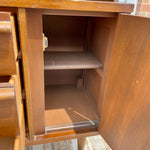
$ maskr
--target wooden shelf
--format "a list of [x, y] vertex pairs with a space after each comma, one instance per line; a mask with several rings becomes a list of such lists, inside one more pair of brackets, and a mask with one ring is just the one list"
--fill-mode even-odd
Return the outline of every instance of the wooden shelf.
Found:
[[66, 69], [89, 69], [98, 68], [102, 67], [102, 65], [97, 58], [92, 55], [93, 54], [88, 53], [80, 52], [64, 53], [59, 53], [45, 52], [44, 55], [44, 68], [45, 70], [49, 70]]
[[57, 127], [59, 128], [61, 127], [66, 129], [67, 128], [83, 127], [85, 126], [87, 127], [91, 126], [98, 127], [99, 122], [99, 118], [96, 111], [97, 110], [96, 105], [94, 101], [88, 94], [84, 89], [79, 89], [74, 85], [58, 85], [56, 86], [46, 86], [45, 91], [45, 122], [46, 128], [53, 128], [53, 132]]

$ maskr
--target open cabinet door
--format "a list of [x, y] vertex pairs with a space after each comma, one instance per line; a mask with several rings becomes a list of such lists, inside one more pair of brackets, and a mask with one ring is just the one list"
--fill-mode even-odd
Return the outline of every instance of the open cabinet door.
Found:
[[102, 110], [100, 125], [99, 130], [100, 133], [113, 150], [150, 150], [150, 19], [146, 18], [128, 15], [120, 14], [118, 19], [115, 37], [113, 46], [108, 75]]

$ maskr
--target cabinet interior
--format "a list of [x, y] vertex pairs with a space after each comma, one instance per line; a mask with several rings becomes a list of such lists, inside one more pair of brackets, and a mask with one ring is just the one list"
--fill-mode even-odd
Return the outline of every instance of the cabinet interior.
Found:
[[4, 88], [8, 87], [8, 88], [13, 86], [14, 84], [14, 82], [12, 76], [8, 75], [4, 75], [6, 76], [0, 76], [0, 88]]
[[98, 128], [100, 119], [100, 116], [98, 110], [98, 106], [100, 102], [100, 93], [101, 83], [103, 76], [103, 67], [104, 67], [106, 51], [110, 32], [109, 28], [102, 24], [104, 20], [109, 20], [109, 18], [74, 16], [45, 15], [43, 15], [43, 31], [44, 35], [48, 38], [48, 46], [44, 52], [44, 66], [45, 88], [45, 126], [47, 131], [62, 130], [66, 130], [71, 128], [76, 129], [83, 128]]
[[7, 83], [10, 81], [11, 77], [12, 76], [0, 76], [0, 83], [4, 83], [2, 84]]

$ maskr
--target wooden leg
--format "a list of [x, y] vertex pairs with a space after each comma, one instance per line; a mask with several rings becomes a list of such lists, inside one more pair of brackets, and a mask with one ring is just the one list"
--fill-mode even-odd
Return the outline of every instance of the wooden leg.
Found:
[[84, 150], [85, 142], [86, 138], [84, 136], [83, 138], [79, 138], [78, 141], [78, 150]]

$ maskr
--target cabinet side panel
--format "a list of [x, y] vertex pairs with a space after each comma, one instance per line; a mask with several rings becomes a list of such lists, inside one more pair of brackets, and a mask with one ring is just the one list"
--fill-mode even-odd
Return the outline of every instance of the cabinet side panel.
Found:
[[[86, 87], [95, 100], [98, 106], [98, 112], [100, 116], [101, 114], [101, 106], [104, 94], [106, 82], [108, 71], [108, 67], [109, 65], [112, 48], [114, 37], [115, 33], [116, 25], [117, 18], [100, 18], [96, 17], [98, 18], [92, 18], [89, 20], [91, 29], [89, 42], [87, 48], [88, 46], [88, 50], [94, 54], [99, 60], [102, 64], [103, 66], [102, 70], [100, 69], [88, 71], [86, 71], [85, 78], [86, 79], [85, 82]], [[102, 73], [97, 73], [100, 72]]]
[[85, 78], [84, 82], [85, 80], [85, 86], [87, 90], [92, 97], [96, 104], [98, 104], [99, 93], [101, 84], [101, 80], [102, 80], [101, 76], [99, 76], [97, 72], [93, 69], [89, 70], [86, 70]]
[[150, 150], [150, 141], [149, 143], [150, 135], [150, 86], [150, 79], [149, 81], [150, 72], [150, 19], [146, 18], [138, 17], [127, 15], [120, 15], [118, 20], [115, 38], [111, 57], [109, 70], [108, 77], [106, 85], [106, 90], [104, 98], [104, 102], [102, 107], [102, 111], [100, 127], [99, 131], [111, 147], [112, 149], [119, 150], [134, 150], [132, 149], [141, 150]]
[[111, 18], [92, 18], [90, 22], [91, 22], [91, 31], [90, 35], [89, 48], [88, 47], [89, 51], [90, 51], [98, 58], [100, 62], [104, 65], [105, 61], [105, 59], [107, 47], [109, 36], [110, 29], [109, 24], [107, 25], [105, 25], [105, 22], [109, 22], [109, 20], [114, 20]]

